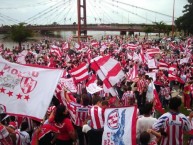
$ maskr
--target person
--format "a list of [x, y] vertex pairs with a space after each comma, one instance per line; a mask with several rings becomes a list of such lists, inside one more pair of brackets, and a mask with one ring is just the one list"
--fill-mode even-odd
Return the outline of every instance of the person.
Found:
[[134, 92], [132, 90], [131, 86], [127, 86], [129, 87], [125, 87], [124, 89], [125, 93], [124, 91], [122, 98], [123, 104], [125, 106], [129, 106], [133, 104], [134, 100]]
[[149, 102], [153, 102], [153, 95], [154, 97], [153, 88], [154, 90], [153, 85], [153, 79], [151, 77], [147, 79], [148, 83], [148, 85], [146, 95], [146, 101]]
[[[139, 142], [140, 136], [140, 134], [148, 129], [151, 129], [153, 124], [157, 121], [157, 119], [152, 117], [151, 114], [152, 116], [152, 112], [153, 104], [151, 103], [146, 103], [144, 108], [143, 106], [143, 114], [139, 119], [138, 117], [136, 128], [137, 141]], [[155, 140], [155, 136], [151, 135], [150, 136], [150, 141]]]
[[88, 113], [90, 120], [90, 125], [92, 129], [91, 129], [87, 132], [88, 144], [89, 145], [101, 145], [102, 141], [102, 137], [104, 124], [104, 109], [102, 109], [102, 98], [100, 96], [96, 95], [94, 95], [92, 99], [92, 103], [93, 105], [89, 112], [89, 115]]
[[28, 127], [28, 123], [26, 122], [22, 122], [21, 127], [19, 131], [20, 137], [22, 144], [23, 145], [30, 145], [30, 136], [28, 132], [27, 131]]
[[[141, 133], [140, 136], [140, 141], [139, 145], [157, 145], [157, 142], [158, 144], [160, 137], [161, 139], [161, 134], [151, 129], [148, 129], [148, 130]], [[150, 137], [151, 134], [157, 137], [156, 138], [155, 140], [151, 140]]]
[[10, 135], [10, 134], [14, 134], [14, 130], [10, 128], [8, 128], [2, 124], [0, 122], [0, 145], [14, 145], [14, 143]]
[[191, 112], [188, 119], [184, 114], [180, 113], [180, 107], [182, 103], [181, 98], [179, 97], [174, 97], [170, 99], [169, 104], [169, 112], [165, 113], [153, 124], [152, 129], [161, 133], [162, 135], [161, 141], [161, 145], [176, 145], [183, 144], [183, 131], [190, 131], [191, 129], [191, 125], [190, 120], [192, 120], [193, 114], [193, 112]]
[[13, 135], [11, 136], [14, 136], [15, 140], [13, 140], [16, 145], [22, 145], [20, 132], [18, 131], [17, 126], [17, 122], [13, 121], [9, 122], [8, 128], [9, 127], [15, 131]]
[[39, 124], [39, 127], [37, 128], [36, 129], [33, 134], [32, 137], [31, 145], [52, 145], [52, 141], [53, 141], [57, 134], [59, 134], [59, 130], [54, 126], [50, 124], [44, 124], [40, 125], [41, 124], [37, 122], [35, 123]]
[[85, 140], [85, 136], [83, 132], [82, 131], [82, 127], [84, 123], [87, 119], [88, 118], [89, 104], [89, 100], [90, 100], [88, 96], [86, 94], [82, 94], [81, 97], [81, 105], [80, 107], [76, 107], [76, 108], [75, 112], [76, 110], [75, 120], [76, 118], [75, 123], [75, 128], [77, 132], [78, 137], [79, 145], [84, 145], [86, 141]]
[[49, 118], [49, 122], [54, 124], [52, 125], [54, 125], [60, 132], [57, 136], [55, 140], [52, 141], [53, 144], [55, 142], [56, 145], [63, 145], [63, 144], [67, 145], [71, 145], [73, 144], [73, 140], [77, 139], [76, 138], [75, 131], [73, 125], [71, 121], [68, 117], [68, 112], [66, 108], [67, 107], [61, 104], [57, 106], [55, 111], [52, 112]]

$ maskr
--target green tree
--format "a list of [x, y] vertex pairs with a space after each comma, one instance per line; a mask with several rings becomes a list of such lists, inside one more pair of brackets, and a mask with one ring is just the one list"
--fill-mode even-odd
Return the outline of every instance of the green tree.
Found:
[[163, 21], [159, 21], [161, 22], [153, 22], [153, 23], [155, 26], [155, 30], [159, 33], [159, 37], [160, 37], [160, 33], [165, 31], [166, 25]]
[[183, 16], [181, 16], [175, 20], [175, 23], [177, 27], [179, 30], [183, 30], [185, 32], [183, 33], [189, 34], [193, 34], [193, 0], [187, 0], [189, 4], [185, 5], [184, 8], [186, 10], [183, 10], [183, 14], [184, 12]]
[[146, 34], [148, 38], [148, 34], [152, 32], [153, 32], [153, 28], [149, 26], [146, 26], [144, 29], [145, 34], [146, 32]]
[[27, 38], [28, 38], [32, 36], [32, 31], [26, 28], [28, 27], [24, 26], [24, 23], [21, 23], [17, 25], [14, 25], [11, 27], [10, 34], [12, 40], [16, 42], [18, 42], [20, 50], [21, 48], [22, 41], [23, 42], [27, 40]]
[[166, 33], [168, 37], [169, 35], [169, 34], [172, 30], [172, 26], [170, 25], [166, 25], [164, 31], [165, 35]]

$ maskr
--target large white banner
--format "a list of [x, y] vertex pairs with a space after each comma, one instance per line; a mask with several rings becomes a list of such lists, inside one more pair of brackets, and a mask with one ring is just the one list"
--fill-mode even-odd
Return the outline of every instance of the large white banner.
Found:
[[137, 118], [136, 113], [136, 107], [126, 107], [122, 108], [110, 108], [105, 110], [105, 119], [104, 130], [103, 134], [102, 145], [136, 145], [136, 122]]
[[9, 62], [0, 57], [0, 109], [9, 114], [21, 115], [26, 116], [32, 117], [38, 119], [43, 119], [49, 105], [53, 96], [55, 90], [59, 79], [61, 77], [63, 70], [53, 69], [48, 69], [35, 67], [25, 66]]

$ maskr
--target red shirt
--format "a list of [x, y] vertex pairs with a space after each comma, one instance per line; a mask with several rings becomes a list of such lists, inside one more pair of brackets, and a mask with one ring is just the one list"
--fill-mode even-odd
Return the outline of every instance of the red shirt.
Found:
[[49, 118], [49, 122], [53, 122], [53, 124], [59, 131], [60, 132], [58, 136], [57, 135], [57, 139], [62, 140], [71, 140], [71, 138], [69, 134], [69, 132], [73, 132], [74, 130], [73, 124], [72, 123], [70, 119], [69, 118], [65, 118], [62, 123], [59, 124], [54, 122], [53, 119], [55, 118], [51, 118], [50, 120]]

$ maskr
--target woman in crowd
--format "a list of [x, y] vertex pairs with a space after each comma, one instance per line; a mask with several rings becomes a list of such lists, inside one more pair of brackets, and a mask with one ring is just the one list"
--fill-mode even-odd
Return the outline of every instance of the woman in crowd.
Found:
[[49, 122], [54, 124], [54, 125], [60, 132], [56, 137], [56, 138], [52, 140], [53, 144], [55, 142], [56, 145], [73, 145], [73, 140], [77, 139], [76, 138], [75, 130], [74, 129], [73, 125], [71, 121], [68, 117], [68, 112], [66, 108], [66, 106], [62, 105], [58, 105], [56, 109], [56, 111], [53, 111], [49, 118]]

